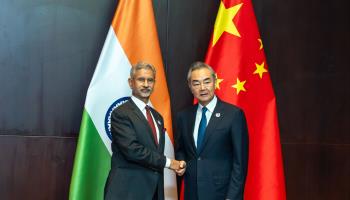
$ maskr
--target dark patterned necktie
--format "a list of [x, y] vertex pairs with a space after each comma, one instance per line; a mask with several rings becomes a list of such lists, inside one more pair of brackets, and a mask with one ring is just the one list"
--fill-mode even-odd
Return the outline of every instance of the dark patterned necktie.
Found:
[[149, 106], [147, 106], [145, 107], [146, 111], [147, 120], [152, 130], [152, 131], [154, 138], [155, 141], [158, 146], [158, 142], [156, 128], [151, 115]]
[[197, 151], [199, 151], [201, 147], [205, 134], [205, 132], [207, 124], [207, 119], [205, 114], [208, 109], [205, 107], [203, 107], [202, 110], [202, 115], [199, 126], [198, 130], [197, 145]]

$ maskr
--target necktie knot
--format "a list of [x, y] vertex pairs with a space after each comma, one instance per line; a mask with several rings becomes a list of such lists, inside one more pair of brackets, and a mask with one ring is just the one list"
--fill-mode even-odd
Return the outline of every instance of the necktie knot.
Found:
[[202, 110], [202, 115], [205, 114], [208, 109], [205, 107], [203, 107]]

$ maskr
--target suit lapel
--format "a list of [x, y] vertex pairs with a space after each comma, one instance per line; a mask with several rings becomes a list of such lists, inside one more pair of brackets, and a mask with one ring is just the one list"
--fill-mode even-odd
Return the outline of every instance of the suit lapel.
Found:
[[187, 129], [189, 134], [188, 137], [189, 137], [189, 141], [191, 144], [192, 149], [191, 147], [191, 149], [193, 154], [196, 155], [197, 153], [195, 152], [197, 152], [194, 140], [194, 136], [193, 135], [195, 122], [196, 116], [198, 105], [197, 103], [196, 105], [192, 107], [192, 111], [191, 109], [189, 116], [188, 114], [189, 117], [187, 125], [188, 123], [188, 125]]
[[155, 146], [156, 147], [157, 147], [156, 142], [155, 144], [154, 138], [151, 127], [150, 126], [148, 123], [148, 122], [145, 117], [141, 111], [131, 99], [129, 100], [130, 104], [130, 108], [131, 107], [134, 114], [138, 117], [140, 122], [144, 124], [147, 128], [147, 131], [145, 131], [149, 136], [152, 141], [152, 142]]
[[223, 118], [224, 111], [221, 107], [222, 104], [221, 103], [219, 99], [218, 98], [217, 104], [214, 109], [207, 127], [206, 126], [205, 135], [203, 141], [202, 146], [198, 154], [200, 154], [203, 150], [204, 149], [207, 142], [212, 134], [214, 133], [217, 126]]

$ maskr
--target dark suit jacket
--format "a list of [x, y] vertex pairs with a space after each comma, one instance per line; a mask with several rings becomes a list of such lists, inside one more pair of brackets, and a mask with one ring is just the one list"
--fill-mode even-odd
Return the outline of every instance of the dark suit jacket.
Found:
[[233, 105], [223, 102], [218, 99], [218, 101], [205, 132], [205, 135], [201, 150], [197, 153], [196, 147], [194, 143], [193, 134], [196, 114], [198, 105], [193, 106], [181, 112], [177, 115], [176, 136], [176, 159], [187, 161], [187, 168], [184, 176], [185, 196], [185, 200], [222, 200], [226, 199], [239, 200], [243, 199], [243, 192], [247, 170], [248, 150], [248, 137], [246, 121], [243, 111]]
[[105, 187], [105, 199], [110, 200], [151, 200], [156, 192], [158, 192], [158, 199], [164, 200], [163, 177], [163, 170], [166, 163], [166, 157], [163, 155], [165, 139], [164, 134], [164, 126], [163, 119], [160, 114], [153, 109], [150, 110], [155, 119], [159, 132], [159, 145], [157, 146], [154, 140], [151, 129], [146, 119], [142, 113], [137, 107], [135, 103], [131, 99], [117, 108], [113, 112], [111, 118], [112, 146], [113, 155], [111, 161], [111, 169]]

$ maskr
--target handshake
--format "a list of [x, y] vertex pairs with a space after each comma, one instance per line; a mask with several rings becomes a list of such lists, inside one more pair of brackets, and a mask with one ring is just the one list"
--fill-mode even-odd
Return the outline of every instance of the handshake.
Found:
[[185, 173], [186, 169], [186, 162], [182, 160], [180, 161], [173, 159], [171, 160], [170, 169], [171, 169], [175, 171], [178, 176], [182, 176]]

